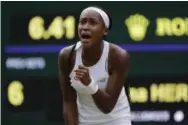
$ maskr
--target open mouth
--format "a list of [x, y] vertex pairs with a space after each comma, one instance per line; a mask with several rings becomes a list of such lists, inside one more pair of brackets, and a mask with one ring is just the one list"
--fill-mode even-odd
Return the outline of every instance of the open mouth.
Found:
[[84, 34], [80, 36], [84, 39], [91, 39], [91, 36], [86, 34]]

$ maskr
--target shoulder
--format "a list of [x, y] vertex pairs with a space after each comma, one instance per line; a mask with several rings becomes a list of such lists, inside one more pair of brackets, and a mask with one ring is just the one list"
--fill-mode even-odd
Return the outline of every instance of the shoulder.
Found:
[[109, 50], [110, 56], [112, 59], [117, 59], [121, 61], [122, 62], [128, 61], [130, 57], [129, 53], [124, 49], [119, 46], [112, 43], [109, 43], [110, 45], [109, 49], [110, 48]]
[[117, 67], [121, 68], [124, 67], [128, 67], [129, 62], [130, 58], [130, 56], [128, 52], [124, 49], [119, 46], [112, 43], [109, 43], [109, 53], [110, 61], [113, 66], [114, 67], [118, 68]]
[[58, 65], [61, 67], [67, 67], [68, 63], [68, 59], [73, 47], [73, 45], [71, 45], [66, 47], [65, 47], [61, 49], [58, 55]]
[[64, 58], [68, 57], [68, 56], [72, 49], [73, 45], [68, 46], [61, 49], [58, 55], [59, 58]]

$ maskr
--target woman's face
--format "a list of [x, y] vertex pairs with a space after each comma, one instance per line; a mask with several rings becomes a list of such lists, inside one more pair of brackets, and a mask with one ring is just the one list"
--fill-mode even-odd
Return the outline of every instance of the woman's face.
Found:
[[107, 35], [106, 29], [102, 18], [99, 13], [93, 10], [86, 10], [82, 12], [80, 16], [78, 27], [78, 32], [81, 43], [82, 41], [83, 46], [88, 48], [89, 47], [90, 47], [97, 42], [98, 42], [102, 39], [104, 35]]

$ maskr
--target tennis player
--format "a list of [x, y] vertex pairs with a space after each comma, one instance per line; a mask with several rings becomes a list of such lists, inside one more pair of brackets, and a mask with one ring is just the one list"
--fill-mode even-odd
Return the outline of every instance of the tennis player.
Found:
[[74, 45], [69, 46], [64, 48], [60, 51], [58, 59], [59, 69], [59, 77], [62, 91], [63, 95], [63, 113], [65, 125], [131, 125], [131, 119], [130, 108], [124, 86], [126, 78], [128, 73], [129, 65], [129, 55], [127, 51], [116, 45], [104, 40], [104, 38], [108, 33], [111, 27], [111, 19], [107, 13], [103, 9], [96, 7], [86, 7], [81, 13], [79, 20], [78, 28], [78, 32], [80, 40]]

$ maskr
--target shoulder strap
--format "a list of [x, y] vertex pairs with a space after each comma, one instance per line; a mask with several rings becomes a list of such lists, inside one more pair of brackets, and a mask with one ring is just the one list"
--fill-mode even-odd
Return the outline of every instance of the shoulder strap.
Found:
[[75, 49], [76, 45], [77, 44], [73, 45], [73, 46], [70, 52], [68, 59], [68, 64], [69, 74], [71, 70], [71, 63], [72, 65], [71, 60], [71, 58]]

